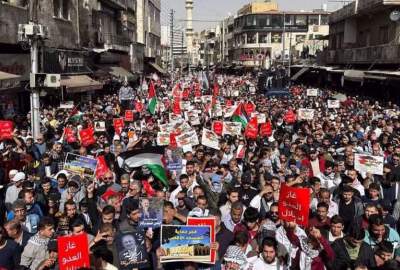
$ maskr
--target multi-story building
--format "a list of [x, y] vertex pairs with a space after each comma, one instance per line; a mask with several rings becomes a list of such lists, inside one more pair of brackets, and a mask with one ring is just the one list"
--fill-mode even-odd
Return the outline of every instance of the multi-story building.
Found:
[[144, 62], [146, 67], [145, 70], [149, 70], [147, 68], [164, 74], [164, 70], [158, 65], [161, 64], [161, 25], [160, 18], [161, 0], [137, 0], [137, 42], [144, 46]]
[[322, 39], [329, 34], [328, 18], [329, 12], [322, 10], [317, 10], [309, 12], [301, 11], [280, 11], [277, 4], [273, 1], [256, 1], [242, 7], [235, 17], [230, 17], [224, 20], [221, 24], [223, 30], [220, 47], [223, 52], [219, 57], [224, 62], [229, 63], [233, 63], [247, 67], [267, 67], [276, 62], [290, 61], [294, 62], [299, 59], [312, 57], [328, 43]]
[[[208, 67], [216, 65], [219, 57], [217, 53], [219, 51], [218, 46], [218, 38], [221, 34], [221, 29], [219, 25], [217, 27], [201, 31], [198, 37], [199, 38], [195, 37], [193, 43], [193, 50], [192, 54], [193, 61], [193, 65], [196, 65], [196, 62], [204, 67]], [[199, 57], [194, 57], [197, 55]]]

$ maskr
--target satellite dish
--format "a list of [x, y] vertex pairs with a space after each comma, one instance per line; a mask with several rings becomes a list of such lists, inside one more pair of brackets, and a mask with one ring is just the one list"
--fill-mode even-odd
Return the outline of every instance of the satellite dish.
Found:
[[391, 20], [395, 22], [399, 21], [400, 19], [400, 11], [398, 10], [393, 10], [390, 14], [390, 20]]

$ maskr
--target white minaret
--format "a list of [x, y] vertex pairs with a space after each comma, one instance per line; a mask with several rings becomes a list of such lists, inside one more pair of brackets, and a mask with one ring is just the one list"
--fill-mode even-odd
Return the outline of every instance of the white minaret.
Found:
[[193, 17], [193, 0], [186, 0], [186, 40], [187, 50], [189, 54], [192, 51], [193, 45], [192, 46], [193, 38], [193, 27], [192, 23]]

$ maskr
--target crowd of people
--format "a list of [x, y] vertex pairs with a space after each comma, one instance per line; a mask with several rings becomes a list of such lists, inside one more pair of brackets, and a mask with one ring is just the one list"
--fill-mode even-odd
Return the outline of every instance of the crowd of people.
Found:
[[[3, 140], [0, 145], [1, 155], [0, 179], [1, 183], [0, 269], [59, 269], [57, 236], [87, 234], [92, 269], [120, 269], [115, 239], [119, 233], [145, 230], [146, 263], [137, 267], [141, 269], [239, 269], [265, 270], [272, 269], [331, 270], [400, 269], [400, 126], [399, 109], [395, 103], [384, 104], [356, 96], [348, 96], [340, 101], [340, 108], [328, 108], [328, 100], [338, 93], [321, 88], [316, 97], [307, 96], [306, 87], [291, 87], [291, 94], [277, 99], [249, 89], [257, 85], [256, 77], [215, 75], [206, 82], [202, 76], [189, 76], [171, 79], [160, 79], [155, 77], [136, 90], [126, 84], [114, 95], [98, 96], [91, 102], [75, 104], [74, 109], [61, 109], [43, 105], [41, 109], [41, 134], [34, 139], [30, 129], [30, 115], [13, 117], [15, 128], [12, 140]], [[161, 127], [171, 121], [171, 114], [184, 114], [185, 110], [200, 111], [198, 124], [189, 125], [200, 138], [203, 127], [213, 130], [213, 121], [226, 121], [226, 115], [215, 116], [212, 107], [218, 103], [222, 108], [251, 103], [253, 111], [266, 116], [265, 122], [270, 124], [270, 134], [257, 134], [257, 138], [248, 138], [243, 130], [239, 136], [219, 135], [219, 150], [204, 146], [200, 143], [184, 150], [171, 142], [164, 150], [181, 156], [182, 165], [178, 172], [165, 168], [168, 182], [164, 183], [145, 168], [127, 171], [119, 166], [118, 157], [129, 151], [157, 146], [157, 135]], [[160, 263], [160, 258], [165, 252], [160, 245], [160, 228], [155, 230], [139, 228], [139, 201], [140, 197], [155, 197], [163, 199], [163, 225], [186, 224], [187, 216], [216, 217], [216, 242], [211, 245], [217, 252], [216, 263], [211, 265], [191, 262]], [[280, 218], [278, 205], [282, 184], [292, 187], [310, 189], [309, 224], [305, 226]], [[67, 152], [87, 157], [103, 156], [108, 169], [100, 177], [90, 178], [74, 174], [63, 168]], [[355, 154], [383, 157], [383, 174], [372, 174], [355, 170]], [[78, 131], [93, 126], [99, 121], [105, 121], [105, 131], [94, 132], [95, 143], [82, 145]], [[135, 117], [118, 132], [114, 129], [113, 119], [124, 115], [126, 110], [132, 110]], [[158, 103], [155, 112], [148, 110], [150, 100], [147, 89], [154, 87]], [[299, 108], [315, 109], [312, 120], [298, 119]], [[177, 96], [190, 107], [176, 109]], [[207, 95], [213, 97], [211, 102], [198, 102], [198, 98]], [[139, 256], [135, 248], [129, 256]], [[73, 131], [66, 137], [65, 129]], [[126, 247], [131, 239], [126, 237]], [[243, 155], [238, 154], [239, 149], [244, 151]]]

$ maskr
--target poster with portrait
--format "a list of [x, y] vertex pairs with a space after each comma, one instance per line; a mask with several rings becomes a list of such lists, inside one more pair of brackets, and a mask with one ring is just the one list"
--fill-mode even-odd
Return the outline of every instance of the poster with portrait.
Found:
[[203, 128], [201, 144], [205, 146], [213, 149], [220, 150], [219, 143], [219, 136], [214, 132], [208, 129], [204, 128]]
[[106, 126], [104, 121], [98, 121], [94, 123], [94, 126], [95, 132], [105, 132], [106, 130]]
[[308, 109], [302, 108], [298, 110], [298, 119], [301, 120], [313, 120], [314, 118], [315, 110], [313, 109]]
[[116, 240], [116, 245], [118, 254], [119, 264], [119, 269], [124, 270], [130, 270], [134, 268], [137, 268], [146, 264], [147, 262], [147, 255], [145, 243], [145, 236], [143, 231], [136, 232], [122, 232], [117, 235]]
[[384, 156], [376, 156], [365, 154], [358, 154], [356, 153], [354, 157], [354, 167], [358, 172], [363, 173], [369, 173], [379, 175], [383, 175]]
[[170, 133], [168, 132], [158, 132], [157, 135], [157, 145], [160, 146], [165, 146], [170, 144]]
[[139, 224], [139, 228], [151, 228], [153, 229], [158, 228], [161, 226], [163, 217], [163, 200], [160, 198], [149, 198], [141, 197], [139, 200], [139, 209], [140, 213]]
[[238, 122], [230, 122], [224, 121], [223, 124], [223, 135], [240, 136], [241, 134], [242, 124]]
[[211, 226], [198, 226], [176, 225], [161, 225], [161, 249], [163, 249], [164, 255], [160, 257], [161, 263], [172, 262], [178, 262], [187, 261], [205, 263], [211, 263]]

